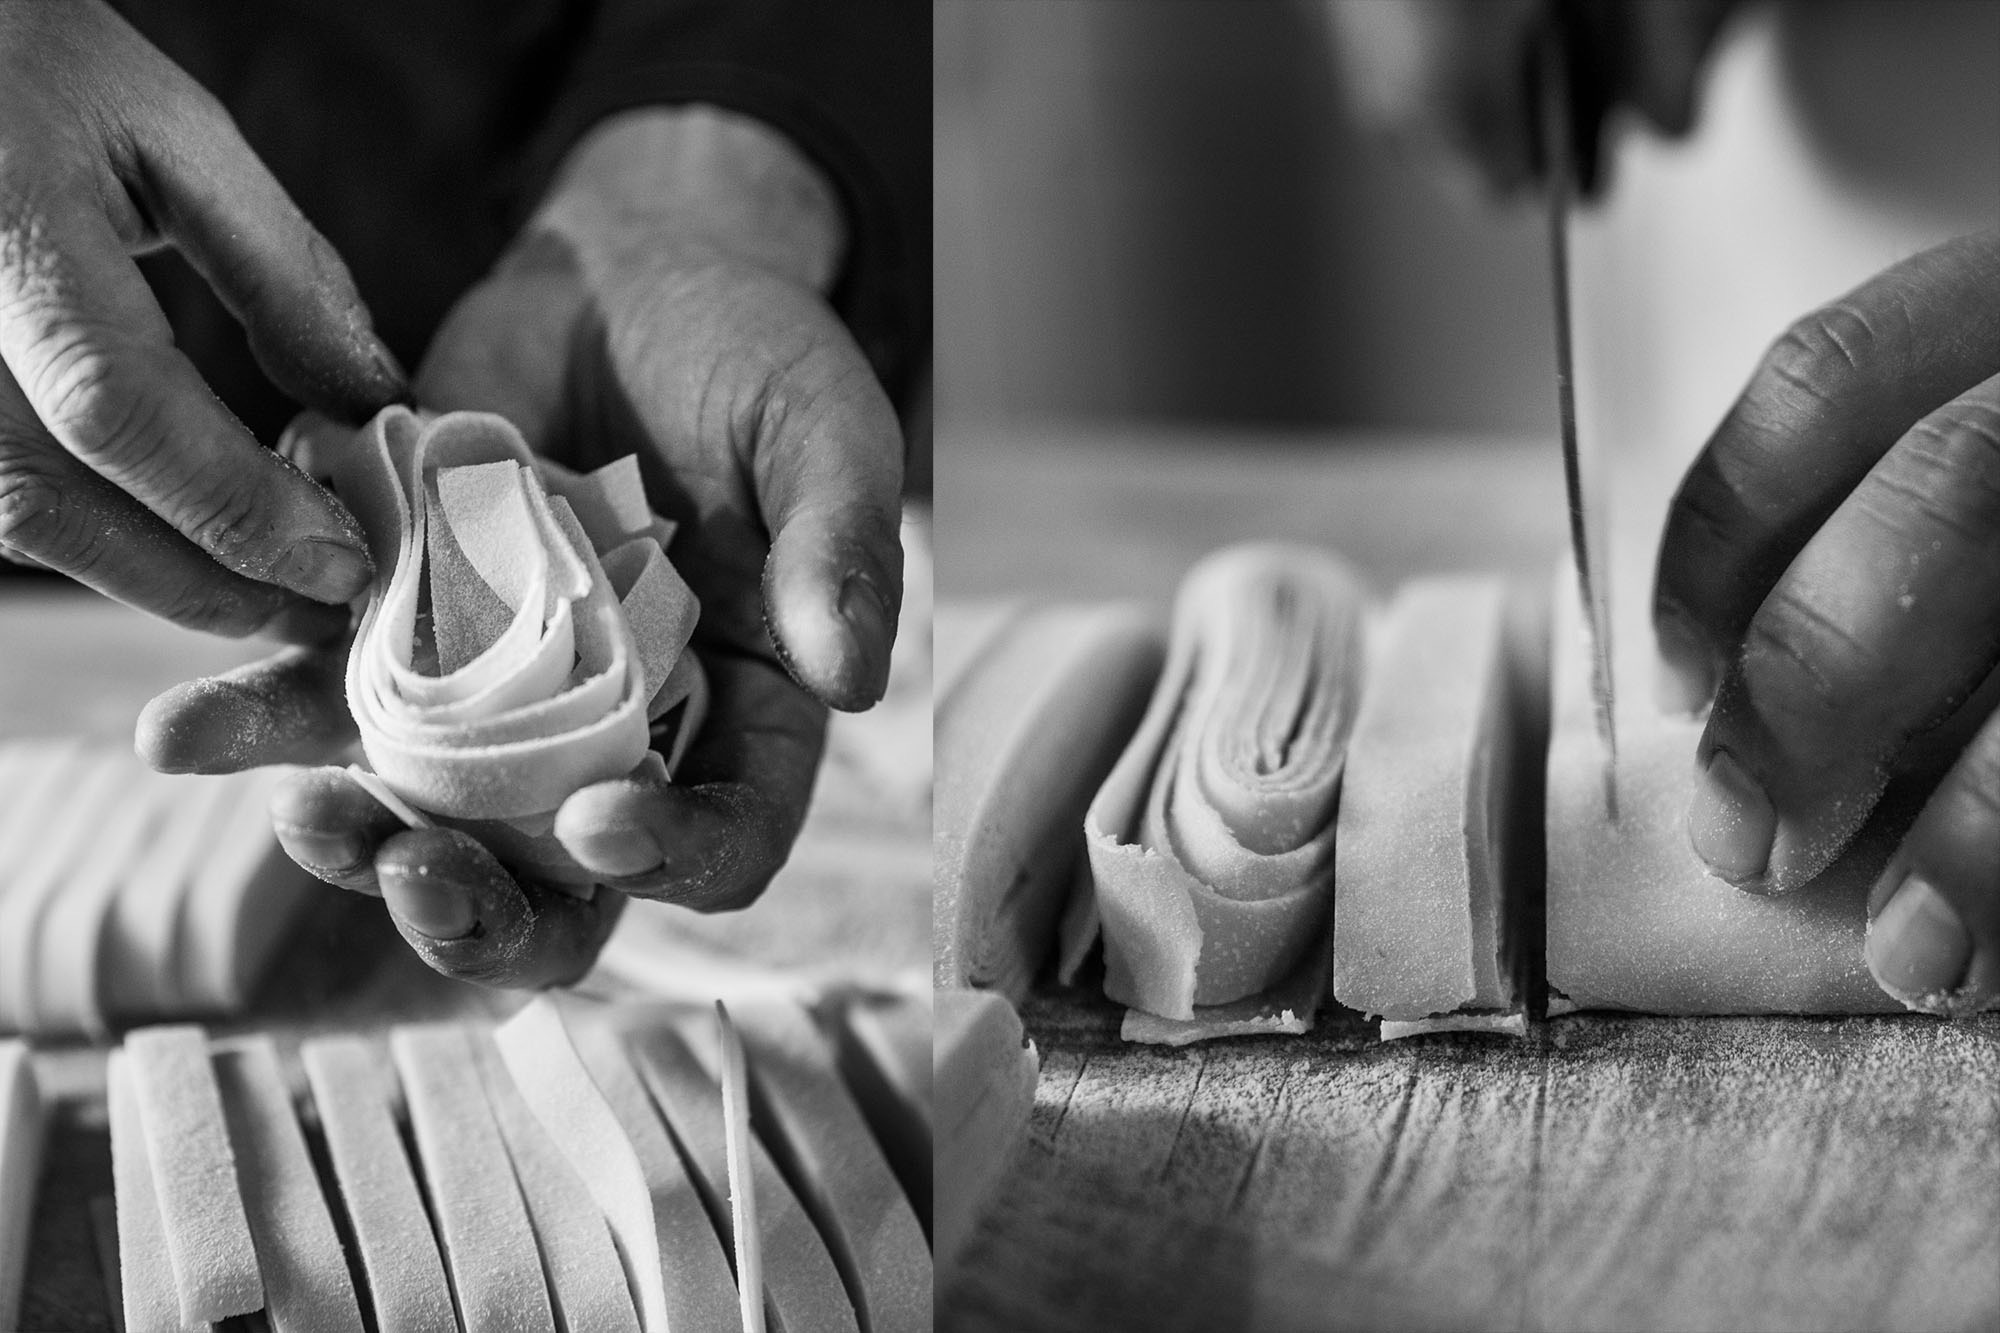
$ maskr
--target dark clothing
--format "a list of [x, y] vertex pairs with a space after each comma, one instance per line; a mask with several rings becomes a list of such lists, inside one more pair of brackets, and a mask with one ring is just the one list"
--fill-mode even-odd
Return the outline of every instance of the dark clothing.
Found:
[[[701, 101], [749, 114], [784, 132], [837, 183], [853, 239], [833, 300], [898, 403], [905, 401], [928, 358], [930, 330], [930, 19], [921, 0], [113, 0], [130, 22], [227, 105], [251, 145], [348, 263], [386, 343], [413, 367], [451, 302], [487, 271], [536, 202], [566, 150], [601, 117], [639, 105]], [[262, 440], [272, 440], [295, 409], [256, 369], [241, 331], [184, 261], [165, 253], [142, 261], [183, 346], [221, 397]]]

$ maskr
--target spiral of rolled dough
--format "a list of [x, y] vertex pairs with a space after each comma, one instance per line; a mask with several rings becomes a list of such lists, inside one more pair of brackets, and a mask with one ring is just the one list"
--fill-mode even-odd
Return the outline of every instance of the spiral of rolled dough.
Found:
[[1192, 569], [1176, 598], [1167, 662], [1140, 727], [1086, 813], [1086, 841], [1105, 947], [1107, 995], [1166, 1018], [1192, 1019], [1194, 1009], [1252, 997], [1288, 975], [1321, 932], [1331, 899], [1336, 800], [1355, 711], [1365, 592], [1342, 562], [1311, 548], [1258, 544], [1226, 548]]
[[535, 456], [509, 422], [487, 413], [455, 412], [432, 417], [391, 406], [331, 455], [332, 484], [363, 526], [376, 570], [347, 665], [346, 693], [369, 765], [383, 786], [421, 812], [466, 821], [502, 821], [544, 835], [563, 799], [585, 784], [630, 775], [649, 759], [651, 722], [680, 708], [673, 735], [661, 745], [669, 768], [699, 726], [706, 699], [705, 679], [688, 645], [700, 607], [663, 552], [674, 530], [646, 507], [635, 460], [629, 457], [590, 474], [576, 474]]

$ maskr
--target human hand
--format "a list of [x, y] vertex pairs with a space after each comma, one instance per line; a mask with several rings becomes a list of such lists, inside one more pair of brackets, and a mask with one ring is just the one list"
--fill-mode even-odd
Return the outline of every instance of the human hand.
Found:
[[1717, 874], [1755, 892], [1785, 892], [1805, 884], [1835, 860], [1877, 803], [1892, 772], [1918, 747], [1956, 757], [1871, 895], [1867, 960], [1879, 984], [1905, 1003], [1933, 1009], [1975, 1007], [2000, 989], [2000, 721], [1988, 683], [2000, 661], [2000, 229], [1959, 238], [1900, 263], [1794, 325], [1773, 347], [1682, 483], [1663, 531], [1654, 616], [1674, 702], [1692, 709], [1715, 695], [1697, 758], [1703, 771], [1688, 821], [1695, 849]]
[[[346, 774], [327, 768], [298, 775], [274, 801], [274, 821], [287, 851], [324, 880], [382, 894], [411, 946], [442, 972], [495, 985], [535, 986], [573, 980], [589, 967], [629, 893], [715, 911], [748, 904], [782, 864], [803, 817], [822, 743], [826, 705], [865, 708], [883, 691], [900, 595], [898, 522], [901, 446], [895, 415], [865, 360], [821, 297], [836, 272], [843, 233], [831, 189], [783, 140], [749, 121], [695, 108], [608, 121], [573, 157], [569, 174], [509, 257], [447, 317], [418, 376], [419, 401], [438, 410], [478, 408], [508, 415], [538, 449], [585, 467], [637, 451], [654, 506], [683, 525], [671, 554], [703, 605], [696, 643], [712, 685], [709, 718], [670, 784], [630, 779], [588, 786], [565, 801], [554, 831], [575, 862], [612, 890], [581, 899], [550, 884], [496, 841], [449, 828], [407, 830]], [[159, 766], [182, 769], [265, 761], [229, 738], [258, 737], [257, 755], [308, 762], [352, 737], [325, 654], [298, 654], [251, 670], [229, 685], [188, 685], [157, 700], [141, 724], [141, 749]]]
[[1620, 106], [1630, 107], [1666, 136], [1684, 135], [1694, 124], [1699, 76], [1718, 29], [1738, 0], [1653, 0], [1649, 3], [1579, 3], [1574, 0], [1407, 0], [1392, 4], [1327, 4], [1326, 12], [1344, 91], [1360, 117], [1439, 165], [1469, 172], [1493, 193], [1506, 194], [1531, 186], [1547, 171], [1540, 139], [1538, 69], [1551, 22], [1560, 14], [1568, 44], [1572, 150], [1582, 188], [1594, 190], [1600, 176], [1599, 145], [1608, 117]]
[[257, 443], [216, 398], [184, 355], [132, 260], [165, 244], [180, 249], [244, 326], [261, 367], [289, 395], [331, 414], [358, 420], [403, 394], [402, 375], [376, 337], [346, 268], [259, 162], [218, 102], [98, 0], [0, 1], [0, 535], [0, 556], [53, 568], [129, 604], [190, 627], [236, 636], [260, 632], [300, 642], [325, 639], [346, 624], [345, 602], [368, 584], [369, 566], [358, 527], [326, 492]]

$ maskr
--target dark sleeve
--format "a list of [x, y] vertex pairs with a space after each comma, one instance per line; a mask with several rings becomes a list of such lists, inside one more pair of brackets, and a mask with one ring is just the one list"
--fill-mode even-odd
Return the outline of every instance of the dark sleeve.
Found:
[[922, 0], [601, 0], [564, 77], [549, 118], [531, 142], [521, 173], [521, 214], [533, 207], [568, 149], [596, 122], [614, 113], [648, 104], [704, 102], [752, 116], [789, 136], [835, 183], [849, 223], [851, 245], [832, 300], [895, 399], [904, 402], [929, 352], [931, 284], [930, 189], [931, 47], [929, 10]]

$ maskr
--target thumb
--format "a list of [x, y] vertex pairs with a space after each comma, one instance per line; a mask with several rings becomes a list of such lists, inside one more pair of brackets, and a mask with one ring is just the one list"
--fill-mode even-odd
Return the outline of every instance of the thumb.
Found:
[[885, 691], [902, 590], [902, 552], [898, 533], [903, 441], [893, 407], [862, 355], [843, 331], [789, 371], [773, 400], [804, 405], [782, 413], [771, 438], [760, 441], [756, 471], [759, 502], [772, 538], [763, 578], [765, 613], [772, 637], [791, 674], [812, 694], [831, 707], [854, 711], [873, 705]]

